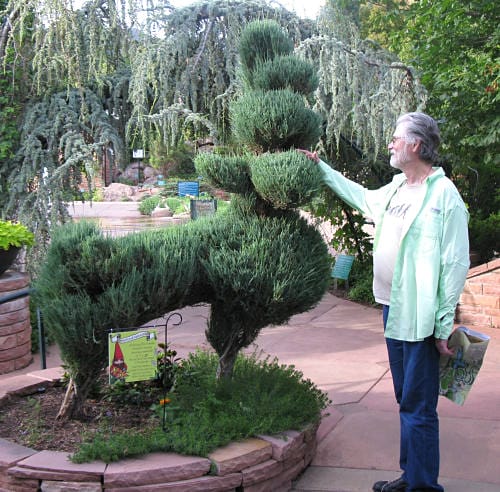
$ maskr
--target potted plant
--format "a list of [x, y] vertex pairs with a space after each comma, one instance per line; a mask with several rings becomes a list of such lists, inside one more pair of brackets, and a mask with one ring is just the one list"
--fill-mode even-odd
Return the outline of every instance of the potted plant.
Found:
[[19, 223], [0, 220], [0, 275], [2, 275], [14, 262], [20, 250], [24, 246], [31, 246], [34, 242], [34, 234], [25, 226]]

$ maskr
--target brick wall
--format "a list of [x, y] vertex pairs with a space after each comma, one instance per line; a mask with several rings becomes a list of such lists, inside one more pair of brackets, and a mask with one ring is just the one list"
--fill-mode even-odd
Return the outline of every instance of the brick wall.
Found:
[[458, 305], [456, 321], [461, 324], [473, 327], [483, 327], [500, 328], [500, 258], [470, 269], [463, 292]]

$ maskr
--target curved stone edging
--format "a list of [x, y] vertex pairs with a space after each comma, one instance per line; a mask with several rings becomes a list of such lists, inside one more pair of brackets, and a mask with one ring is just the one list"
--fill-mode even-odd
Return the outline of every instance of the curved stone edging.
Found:
[[[47, 492], [66, 491], [103, 492], [151, 491], [198, 492], [218, 492], [235, 490], [248, 492], [289, 491], [293, 481], [310, 463], [316, 450], [318, 425], [312, 425], [303, 431], [288, 431], [278, 436], [261, 436], [230, 444], [214, 451], [206, 458], [179, 455], [174, 453], [153, 453], [140, 457], [126, 459], [106, 465], [103, 461], [81, 464], [71, 463], [66, 452], [50, 451], [36, 451], [0, 438], [0, 489], [11, 492], [40, 491]], [[47, 379], [39, 384], [48, 385]]]

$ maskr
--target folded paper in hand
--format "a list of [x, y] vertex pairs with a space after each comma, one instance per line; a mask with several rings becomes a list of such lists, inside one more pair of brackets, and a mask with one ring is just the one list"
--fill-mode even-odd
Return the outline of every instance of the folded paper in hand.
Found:
[[440, 360], [440, 395], [444, 396], [459, 405], [463, 405], [482, 364], [484, 357], [490, 338], [488, 335], [460, 326], [451, 333], [448, 343], [448, 347], [455, 349], [455, 353], [453, 357], [441, 355]]

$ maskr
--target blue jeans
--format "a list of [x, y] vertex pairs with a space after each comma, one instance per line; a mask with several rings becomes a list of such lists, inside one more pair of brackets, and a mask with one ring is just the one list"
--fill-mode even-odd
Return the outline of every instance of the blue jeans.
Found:
[[[409, 342], [386, 338], [390, 366], [396, 399], [399, 405], [400, 421], [400, 466], [403, 471], [403, 477], [408, 484], [407, 491], [444, 491], [443, 487], [437, 483], [439, 472], [439, 425], [437, 411], [437, 407], [439, 391], [439, 353], [435, 346], [434, 337], [430, 336], [422, 341], [416, 342]], [[389, 310], [389, 306], [383, 306], [383, 318], [385, 330]]]

